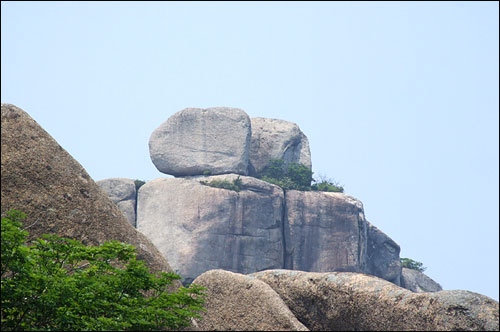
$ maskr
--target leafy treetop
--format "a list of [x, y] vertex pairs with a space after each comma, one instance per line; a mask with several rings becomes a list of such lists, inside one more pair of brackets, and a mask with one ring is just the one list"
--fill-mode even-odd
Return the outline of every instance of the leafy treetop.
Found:
[[427, 268], [423, 266], [423, 263], [407, 258], [400, 258], [401, 266], [404, 267], [422, 272], [424, 272], [426, 269]]
[[177, 329], [189, 326], [192, 317], [199, 317], [198, 311], [203, 310], [203, 288], [195, 285], [170, 293], [169, 285], [181, 276], [171, 273], [151, 274], [142, 261], [138, 260], [133, 246], [115, 241], [107, 242], [99, 246], [86, 246], [78, 241], [51, 235], [45, 235], [28, 246], [25, 239], [29, 233], [22, 229], [21, 221], [26, 217], [24, 213], [17, 211], [8, 211], [6, 217], [1, 219], [1, 330], [35, 330], [39, 331], [60, 330], [154, 330]]

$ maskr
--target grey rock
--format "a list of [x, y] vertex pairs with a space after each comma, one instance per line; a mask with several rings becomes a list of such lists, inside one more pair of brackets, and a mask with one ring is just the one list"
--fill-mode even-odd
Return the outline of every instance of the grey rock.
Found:
[[172, 266], [188, 283], [203, 272], [213, 269], [222, 269], [242, 273], [249, 273], [266, 269], [283, 267], [283, 192], [281, 188], [251, 177], [241, 176], [243, 190], [239, 192], [202, 185], [200, 181], [226, 180], [231, 182], [239, 177], [234, 174], [206, 177], [180, 178], [161, 178], [148, 182], [140, 188], [138, 194], [137, 229], [148, 237], [169, 261]]
[[283, 159], [286, 165], [290, 163], [300, 163], [310, 168], [312, 167], [310, 150], [308, 139], [300, 129], [297, 124], [282, 120], [256, 117], [251, 119], [252, 130], [250, 152], [250, 175], [256, 175], [269, 165], [269, 159]]
[[290, 190], [286, 192], [286, 206], [285, 239], [287, 255], [284, 268], [298, 270], [320, 272], [342, 271], [363, 272], [367, 269], [366, 255], [367, 235], [367, 226], [361, 202], [347, 195], [341, 193], [301, 191]]
[[114, 240], [131, 244], [137, 248], [138, 258], [144, 260], [153, 271], [173, 272], [164, 257], [145, 236], [133, 228], [118, 208], [99, 187], [80, 164], [65, 150], [34, 120], [25, 112], [12, 104], [1, 104], [1, 206], [2, 216], [7, 211], [13, 209], [20, 210], [27, 214], [26, 222], [29, 227], [29, 240], [37, 239], [43, 234], [53, 234], [78, 240], [87, 245], [98, 245], [108, 241]]
[[195, 279], [193, 283], [206, 287], [205, 312], [201, 313], [202, 319], [196, 321], [199, 331], [225, 331], [229, 330], [244, 331], [309, 331], [301, 322], [299, 322], [275, 291], [265, 283], [253, 277], [221, 270], [212, 270], [204, 273]]
[[271, 270], [255, 273], [251, 275], [268, 284], [279, 294], [298, 320], [311, 330], [330, 331], [384, 331], [425, 330], [429, 331], [440, 330], [499, 330], [499, 306], [498, 302], [486, 296], [472, 292], [459, 290], [430, 293], [414, 293], [377, 277], [359, 273], [318, 273], [284, 270]]
[[123, 213], [132, 226], [136, 227], [136, 188], [134, 180], [125, 178], [110, 178], [102, 180], [96, 182], [104, 191], [108, 196], [118, 207]]
[[401, 282], [401, 286], [413, 292], [434, 292], [441, 291], [442, 289], [441, 285], [436, 282], [432, 279], [423, 273], [416, 270], [403, 267], [402, 269]]
[[183, 176], [208, 174], [224, 174], [228, 173], [247, 174], [251, 133], [251, 126], [250, 119], [244, 111], [236, 108], [219, 107], [204, 109], [188, 108], [178, 112], [173, 115], [153, 132], [149, 141], [150, 156], [154, 164], [160, 172], [177, 176]]
[[368, 227], [368, 243], [367, 252], [368, 268], [367, 272], [374, 275], [394, 283], [399, 286], [400, 284], [401, 273], [400, 254], [400, 246], [383, 232], [367, 221]]

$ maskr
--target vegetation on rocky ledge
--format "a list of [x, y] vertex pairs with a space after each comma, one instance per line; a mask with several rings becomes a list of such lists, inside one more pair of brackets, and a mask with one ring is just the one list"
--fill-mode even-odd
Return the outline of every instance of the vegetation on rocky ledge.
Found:
[[237, 178], [232, 181], [224, 180], [213, 180], [209, 182], [204, 180], [200, 181], [201, 184], [206, 185], [211, 187], [220, 188], [224, 189], [231, 190], [238, 192], [242, 189], [242, 181], [239, 176]]
[[423, 263], [407, 258], [400, 258], [401, 266], [404, 267], [422, 272], [424, 272], [426, 269], [427, 268], [423, 266]]
[[344, 188], [333, 181], [323, 176], [322, 175], [318, 181], [313, 178], [313, 172], [307, 166], [297, 163], [291, 163], [286, 165], [283, 159], [271, 159], [268, 166], [259, 175], [260, 179], [279, 186], [286, 190], [316, 191], [335, 192], [343, 192]]

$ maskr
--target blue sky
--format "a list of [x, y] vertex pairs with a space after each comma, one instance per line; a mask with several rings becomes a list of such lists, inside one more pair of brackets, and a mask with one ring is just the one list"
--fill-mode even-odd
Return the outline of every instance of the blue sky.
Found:
[[279, 118], [297, 123], [309, 139], [314, 173], [324, 174], [343, 184], [346, 193], [363, 201], [366, 218], [402, 246], [401, 255], [423, 262], [428, 275], [447, 289], [466, 289], [499, 299], [499, 2], [288, 2], [230, 3], [114, 2], [1, 2], [1, 100], [21, 107], [39, 123], [97, 180], [112, 177], [126, 177], [148, 181], [165, 175], [157, 171], [149, 158], [148, 143], [151, 133], [172, 114], [187, 107], [229, 106], [243, 109], [252, 117]]

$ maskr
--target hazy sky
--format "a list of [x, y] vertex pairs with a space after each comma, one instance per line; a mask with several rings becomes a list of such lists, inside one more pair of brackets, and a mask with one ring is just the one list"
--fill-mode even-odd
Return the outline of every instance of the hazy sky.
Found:
[[382, 230], [401, 246], [401, 256], [423, 262], [428, 275], [447, 289], [466, 289], [499, 300], [499, 2], [361, 2], [157, 3], [137, 2], [111, 3], [1, 2], [1, 100], [23, 108], [46, 130], [97, 180], [113, 177], [126, 177], [148, 181], [165, 175], [157, 171], [149, 156], [148, 143], [151, 133], [174, 113], [188, 107], [227, 106], [241, 108], [252, 117], [278, 118], [297, 123], [309, 139], [314, 173], [324, 173], [344, 185], [346, 193], [362, 200], [368, 220]]

